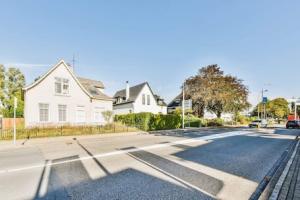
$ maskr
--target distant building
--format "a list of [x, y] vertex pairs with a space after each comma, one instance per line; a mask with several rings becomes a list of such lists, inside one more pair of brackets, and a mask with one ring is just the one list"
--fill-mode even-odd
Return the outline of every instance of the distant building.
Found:
[[69, 66], [62, 60], [54, 66], [45, 74], [38, 79], [33, 83], [23, 88], [25, 105], [24, 111], [25, 121], [25, 126], [46, 126], [68, 124], [72, 125], [93, 124], [104, 124], [105, 122], [102, 113], [103, 111], [112, 110], [112, 105], [113, 99], [110, 97], [104, 94], [104, 87], [103, 82], [75, 76], [71, 66]]
[[126, 114], [131, 113], [150, 112], [156, 114], [167, 114], [167, 106], [163, 99], [159, 96], [154, 94], [148, 83], [146, 82], [130, 87], [129, 86], [128, 81], [126, 84], [126, 88], [122, 90], [116, 92], [114, 96], [113, 95], [114, 101], [113, 107], [114, 113], [115, 114]]
[[[180, 109], [181, 111], [182, 105], [182, 93], [181, 93], [175, 97], [168, 105], [167, 108], [167, 112], [169, 113], [173, 113], [176, 109]], [[204, 111], [204, 117], [202, 118], [208, 119], [212, 119], [217, 118], [217, 115], [213, 113], [208, 111]], [[231, 121], [233, 118], [233, 114], [227, 113], [223, 113], [221, 116], [221, 118], [225, 121]]]

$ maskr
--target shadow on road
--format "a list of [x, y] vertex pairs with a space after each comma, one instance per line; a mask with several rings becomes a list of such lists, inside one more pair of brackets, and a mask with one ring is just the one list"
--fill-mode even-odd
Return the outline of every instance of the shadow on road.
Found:
[[243, 135], [216, 139], [209, 143], [203, 144], [200, 146], [190, 148], [174, 154], [173, 155], [185, 160], [187, 160], [232, 174], [243, 177], [249, 180], [259, 183], [276, 161], [290, 144], [292, 140], [290, 139], [283, 139], [266, 137], [262, 134], [261, 136], [257, 135], [252, 136], [251, 135]]
[[212, 195], [216, 196], [223, 186], [223, 182], [215, 178], [192, 169], [181, 165], [176, 163], [157, 155], [143, 150], [128, 152], [130, 156], [143, 163], [153, 168], [170, 177], [175, 179], [183, 184], [186, 182]]
[[[99, 169], [104, 171], [106, 175], [103, 177], [93, 180], [77, 154], [76, 156], [66, 157], [49, 161], [53, 164], [48, 166], [49, 174], [45, 173], [47, 167], [44, 168], [36, 192], [34, 199], [45, 199], [49, 200], [66, 199], [116, 199], [120, 200], [145, 199], [209, 199], [207, 200], [214, 199], [193, 188], [182, 184], [182, 186], [174, 183], [143, 172], [132, 168], [128, 168], [118, 172], [113, 173], [109, 173], [105, 166], [97, 159], [93, 158]], [[169, 173], [179, 176], [190, 173], [189, 178], [191, 180], [193, 176], [210, 180], [210, 177], [192, 170], [167, 161], [162, 161], [168, 164], [169, 167], [174, 167], [173, 172], [169, 170]], [[90, 156], [94, 155], [85, 147], [79, 143], [79, 144]], [[142, 152], [139, 154], [132, 154], [139, 158], [141, 153], [153, 157], [150, 153]], [[46, 185], [46, 192], [44, 193], [41, 191], [42, 183]], [[221, 185], [216, 179], [214, 184]], [[168, 170], [165, 167], [161, 166], [164, 170]]]

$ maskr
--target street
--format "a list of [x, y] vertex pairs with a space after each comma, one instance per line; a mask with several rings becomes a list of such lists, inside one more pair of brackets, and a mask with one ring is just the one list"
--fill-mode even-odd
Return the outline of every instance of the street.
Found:
[[18, 144], [17, 148], [1, 148], [0, 142], [0, 199], [127, 199], [236, 199], [240, 200], [249, 198], [263, 178], [299, 133], [299, 130], [273, 129], [225, 128], [208, 128], [196, 132], [178, 133], [162, 133], [150, 134], [142, 133], [123, 135], [72, 137], [62, 137], [46, 139], [25, 140], [24, 145]]

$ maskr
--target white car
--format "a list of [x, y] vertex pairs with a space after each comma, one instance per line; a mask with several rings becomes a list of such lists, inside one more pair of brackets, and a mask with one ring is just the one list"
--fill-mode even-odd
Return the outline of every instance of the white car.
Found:
[[256, 120], [252, 121], [249, 125], [249, 128], [254, 128], [252, 127], [257, 128], [261, 128], [259, 127], [265, 128], [269, 125], [268, 124], [267, 120], [263, 119], [258, 119], [260, 120]]

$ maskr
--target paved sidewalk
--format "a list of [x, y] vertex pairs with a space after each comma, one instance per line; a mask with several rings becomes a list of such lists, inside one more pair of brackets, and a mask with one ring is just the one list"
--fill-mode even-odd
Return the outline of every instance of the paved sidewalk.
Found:
[[297, 144], [297, 145], [281, 176], [278, 181], [269, 199], [270, 200], [293, 200], [300, 199], [300, 147], [299, 140]]

